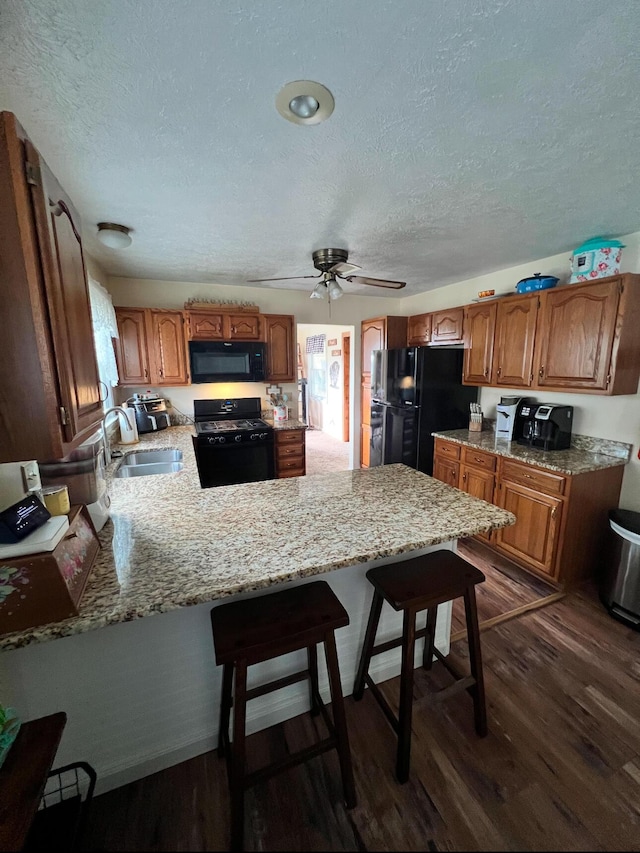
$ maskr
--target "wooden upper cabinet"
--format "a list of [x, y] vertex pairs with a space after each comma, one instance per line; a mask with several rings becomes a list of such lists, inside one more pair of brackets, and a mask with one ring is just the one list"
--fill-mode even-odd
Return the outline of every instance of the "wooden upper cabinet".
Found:
[[186, 344], [183, 312], [175, 310], [165, 310], [149, 309], [148, 315], [149, 331], [148, 341], [150, 345], [149, 354], [149, 361], [151, 369], [151, 383], [159, 385], [176, 385], [187, 384], [189, 380], [187, 364]]
[[538, 387], [584, 389], [606, 392], [611, 380], [611, 361], [622, 283], [620, 277], [590, 283], [558, 288], [542, 292], [539, 318], [541, 333], [538, 337], [536, 361], [537, 383]]
[[431, 313], [431, 333], [430, 342], [432, 345], [437, 344], [454, 344], [463, 342], [463, 329], [464, 307], [456, 307]]
[[432, 316], [429, 312], [412, 316], [408, 317], [407, 346], [422, 346], [428, 344], [431, 338]]
[[219, 312], [195, 311], [186, 311], [189, 331], [189, 339], [194, 340], [224, 340], [223, 318], [223, 314]]
[[189, 384], [183, 311], [173, 310], [117, 307], [116, 312], [119, 335], [116, 350], [120, 385], [157, 385], [169, 386]]
[[289, 315], [261, 315], [263, 327], [263, 337], [266, 344], [266, 360], [267, 366], [266, 379], [271, 382], [295, 382], [296, 374], [294, 331], [294, 317]]
[[80, 232], [80, 220], [70, 200], [34, 147], [26, 140], [25, 145], [30, 175], [30, 183], [50, 325], [56, 364], [64, 440], [71, 443], [79, 435], [100, 422], [102, 411], [88, 292]]
[[145, 309], [133, 308], [129, 309], [117, 307], [115, 310], [119, 336], [116, 342], [116, 356], [120, 385], [144, 385], [150, 383], [150, 378]]
[[490, 385], [492, 373], [494, 337], [496, 322], [497, 306], [495, 302], [473, 304], [464, 307], [464, 341], [465, 345], [463, 369], [463, 384], [476, 385]]
[[384, 317], [375, 319], [362, 321], [361, 360], [361, 371], [364, 376], [371, 377], [371, 361], [373, 351], [385, 348], [386, 332], [386, 325]]
[[186, 311], [188, 323], [189, 340], [253, 340], [257, 341], [261, 339], [260, 318], [260, 313], [251, 313], [216, 311], [211, 311], [204, 309]]
[[493, 353], [493, 375], [492, 384], [509, 387], [530, 387], [533, 381], [533, 359], [539, 298], [537, 294], [527, 294], [521, 296], [509, 297], [498, 302], [495, 338]]

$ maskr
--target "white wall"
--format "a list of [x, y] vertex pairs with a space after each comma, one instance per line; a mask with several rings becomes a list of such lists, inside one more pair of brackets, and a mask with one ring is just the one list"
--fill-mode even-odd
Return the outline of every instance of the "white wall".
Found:
[[[498, 293], [514, 293], [518, 281], [537, 272], [559, 276], [562, 284], [568, 281], [570, 274], [570, 251], [471, 279], [411, 297], [399, 298], [351, 296], [347, 294], [331, 307], [331, 317], [327, 303], [309, 299], [308, 292], [263, 288], [235, 287], [196, 283], [151, 281], [110, 277], [107, 285], [117, 305], [126, 306], [182, 308], [185, 300], [191, 297], [230, 299], [255, 302], [263, 313], [294, 314], [297, 323], [354, 325], [353, 352], [353, 379], [360, 376], [360, 324], [363, 319], [390, 314], [409, 315], [470, 303], [480, 290], [493, 289]], [[588, 394], [544, 393], [544, 402], [560, 402], [574, 406], [574, 433], [620, 441], [633, 445], [631, 462], [626, 466], [620, 503], [623, 507], [640, 511], [640, 461], [637, 456], [640, 439], [640, 394], [606, 397]], [[640, 231], [623, 237], [622, 272], [640, 272]], [[165, 389], [165, 393], [181, 407], [193, 411], [192, 401], [199, 396], [213, 396], [217, 386], [194, 386], [180, 389]], [[502, 394], [517, 393], [517, 389], [483, 388], [479, 397], [486, 417], [496, 417], [495, 406]], [[359, 385], [355, 381], [354, 406], [354, 423], [360, 423]], [[249, 396], [248, 386], [242, 385], [238, 394], [225, 390], [219, 396]], [[355, 459], [359, 459], [359, 430], [353, 433]], [[256, 396], [264, 396], [264, 386], [257, 386]], [[291, 385], [291, 392], [297, 400], [296, 387]], [[540, 395], [531, 395], [541, 401]]]

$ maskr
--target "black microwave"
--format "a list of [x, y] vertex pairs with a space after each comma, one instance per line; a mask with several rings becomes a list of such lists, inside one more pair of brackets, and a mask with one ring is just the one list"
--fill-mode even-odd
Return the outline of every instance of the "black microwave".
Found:
[[191, 383], [242, 382], [263, 382], [265, 378], [265, 344], [260, 342], [191, 341], [189, 345]]

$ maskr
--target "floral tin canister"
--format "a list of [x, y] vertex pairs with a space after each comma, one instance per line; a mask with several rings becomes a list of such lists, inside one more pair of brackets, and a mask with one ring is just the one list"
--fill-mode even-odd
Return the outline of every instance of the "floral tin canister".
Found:
[[278, 405], [273, 408], [273, 414], [274, 422], [282, 422], [288, 420], [288, 413], [286, 405]]
[[571, 258], [571, 274], [570, 283], [593, 280], [618, 274], [620, 271], [621, 253], [624, 246], [618, 239], [593, 238], [575, 249]]

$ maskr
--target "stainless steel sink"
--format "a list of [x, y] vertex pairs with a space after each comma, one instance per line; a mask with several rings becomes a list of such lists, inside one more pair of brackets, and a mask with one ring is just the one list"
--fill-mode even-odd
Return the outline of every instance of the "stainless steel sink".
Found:
[[115, 478], [124, 478], [137, 477], [158, 474], [176, 473], [183, 469], [183, 462], [158, 462], [158, 463], [139, 465], [121, 465], [115, 473]]
[[126, 478], [179, 472], [184, 467], [182, 462], [183, 456], [182, 451], [175, 449], [167, 449], [165, 450], [133, 452], [125, 454], [122, 462], [114, 474], [115, 478]]
[[174, 462], [182, 461], [183, 457], [182, 451], [177, 449], [161, 449], [163, 450], [141, 451], [128, 452], [124, 455], [122, 464], [127, 466], [136, 465], [144, 465], [157, 463]]

